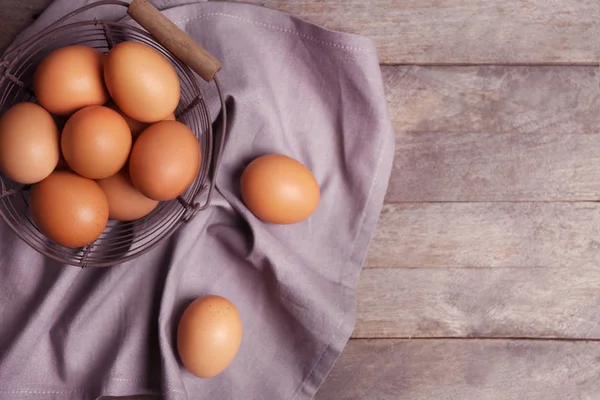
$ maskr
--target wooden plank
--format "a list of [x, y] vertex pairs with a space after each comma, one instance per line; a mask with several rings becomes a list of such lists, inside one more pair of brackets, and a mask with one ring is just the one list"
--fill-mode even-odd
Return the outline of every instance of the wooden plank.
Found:
[[[462, 0], [433, 0], [425, 3], [417, 0], [408, 0], [394, 6], [388, 0], [372, 0], [368, 4], [360, 0], [329, 0], [317, 2], [306, 0], [287, 1], [279, 0], [241, 0], [288, 12], [314, 23], [330, 28], [371, 37], [377, 44], [381, 61], [387, 64], [487, 64], [500, 63], [523, 64], [597, 64], [600, 56], [600, 30], [598, 22], [600, 15], [600, 4], [594, 0], [532, 0], [526, 4], [519, 0], [504, 1], [502, 5], [493, 0], [473, 0], [466, 6]], [[4, 49], [18, 31], [31, 23], [33, 16], [45, 8], [51, 0], [28, 0], [17, 2], [9, 0], [0, 0], [0, 7], [3, 16], [7, 16], [0, 27], [0, 49]]]
[[600, 198], [600, 141], [600, 78], [597, 70], [585, 67], [530, 68], [526, 67], [489, 67], [415, 68], [409, 70], [392, 67], [383, 69], [391, 113], [397, 130], [396, 157], [386, 201], [391, 202], [454, 201], [559, 201], [596, 200]]
[[596, 400], [600, 387], [600, 346], [595, 342], [496, 340], [352, 340], [348, 345], [317, 394], [315, 400], [362, 400], [366, 399], [389, 400], [550, 400]]
[[600, 203], [518, 203], [436, 203], [390, 204], [384, 205], [368, 253], [365, 267], [402, 268], [425, 267], [531, 267], [580, 269], [597, 267], [600, 263]]
[[0, 24], [0, 55], [20, 31], [32, 23], [36, 15], [45, 9], [52, 0], [21, 0], [17, 2], [13, 0], [0, 0], [0, 6], [2, 21]]
[[[466, 6], [462, 0], [433, 0], [425, 3], [417, 0], [408, 0], [394, 6], [388, 0], [373, 0], [368, 3], [358, 0], [329, 0], [317, 2], [306, 0], [287, 1], [279, 0], [242, 0], [252, 3], [288, 12], [314, 23], [330, 28], [371, 37], [377, 44], [381, 61], [387, 64], [482, 64], [501, 63], [524, 64], [597, 64], [600, 53], [600, 29], [597, 21], [600, 16], [600, 4], [594, 0], [551, 0], [532, 0], [526, 4], [519, 0], [505, 1], [501, 6], [494, 0], [473, 0]], [[32, 21], [32, 17], [47, 6], [51, 0], [27, 0], [19, 2], [0, 0], [2, 15], [7, 17], [0, 28], [0, 49], [5, 48], [15, 35]]]
[[444, 67], [394, 66], [382, 66], [382, 73], [391, 117], [397, 131], [431, 133], [435, 132], [448, 133], [480, 132], [507, 133], [599, 133], [600, 129], [600, 74], [598, 67], [465, 66]]
[[600, 339], [600, 268], [574, 269], [522, 268], [477, 268], [439, 269], [413, 268], [409, 269], [367, 269], [362, 272], [358, 285], [357, 318], [353, 338], [469, 337], [524, 338], [567, 338]]
[[600, 3], [596, 0], [510, 0], [499, 2], [495, 0], [432, 0], [428, 1], [416, 0], [389, 1], [385, 0], [324, 0], [316, 2], [311, 0], [238, 0], [289, 12], [311, 22], [333, 29], [372, 37], [377, 44], [381, 61], [388, 64], [398, 63], [407, 64], [489, 64], [498, 63], [531, 64], [571, 63], [576, 64], [597, 64], [600, 53]]
[[395, 160], [386, 198], [388, 202], [464, 201], [600, 201], [600, 134], [582, 134], [578, 132], [558, 132], [550, 131], [526, 134], [470, 133], [427, 133], [411, 134], [401, 133], [397, 134]]

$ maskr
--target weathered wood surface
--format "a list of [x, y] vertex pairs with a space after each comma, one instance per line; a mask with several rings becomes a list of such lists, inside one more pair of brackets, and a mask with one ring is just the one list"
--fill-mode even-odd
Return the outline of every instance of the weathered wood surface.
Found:
[[473, 201], [600, 201], [600, 134], [582, 134], [578, 132], [557, 132], [550, 129], [545, 132], [522, 134], [500, 134], [491, 132], [471, 133], [440, 133], [398, 134], [394, 168], [386, 198], [387, 202]]
[[392, 202], [449, 201], [568, 201], [600, 199], [600, 113], [600, 79], [597, 67], [512, 67], [480, 66], [475, 67], [387, 67], [383, 69], [389, 106], [397, 130], [396, 157], [386, 200]]
[[289, 12], [311, 22], [333, 29], [369, 36], [376, 42], [382, 63], [423, 64], [490, 64], [494, 63], [513, 64], [549, 64], [558, 63], [581, 64], [597, 64], [600, 59], [600, 2], [593, 0], [472, 0], [467, 2], [463, 0], [395, 0], [324, 0], [316, 2], [312, 0], [238, 0]]
[[381, 66], [390, 113], [396, 130], [413, 133], [497, 133], [514, 134], [537, 133], [568, 133], [587, 134], [600, 132], [600, 71], [599, 67], [515, 66]]
[[[427, 2], [412, 0], [391, 2], [387, 0], [373, 0], [367, 3], [359, 0], [328, 0], [317, 2], [306, 0], [241, 0], [251, 3], [289, 12], [311, 22], [333, 29], [369, 36], [376, 42], [382, 64], [490, 64], [494, 63], [525, 64], [597, 64], [600, 59], [600, 3], [595, 0], [512, 0], [499, 3], [494, 0], [474, 0], [467, 4], [461, 0], [434, 0]], [[30, 23], [31, 17], [44, 8], [51, 0], [28, 0], [22, 1], [0, 0], [3, 19], [0, 31], [0, 49], [4, 48], [18, 31]]]
[[528, 340], [500, 341], [496, 340], [355, 340], [350, 342], [333, 370], [316, 396], [315, 400], [363, 400], [367, 399], [390, 400], [591, 400], [598, 399], [600, 368], [600, 347], [598, 342], [536, 341]]
[[600, 268], [600, 203], [542, 203], [507, 202], [503, 203], [404, 203], [384, 205], [368, 254], [365, 268], [466, 267], [528, 267], [580, 269], [586, 267]]
[[459, 268], [433, 269], [423, 268], [401, 269], [370, 269], [362, 272], [358, 286], [357, 320], [353, 338], [479, 337], [512, 338], [557, 338], [600, 339], [600, 267], [582, 269], [512, 268]]

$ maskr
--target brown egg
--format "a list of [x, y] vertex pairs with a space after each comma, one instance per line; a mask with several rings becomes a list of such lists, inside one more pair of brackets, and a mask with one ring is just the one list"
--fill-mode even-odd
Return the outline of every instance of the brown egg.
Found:
[[85, 177], [92, 179], [102, 179], [114, 175], [126, 164], [132, 144], [132, 137], [128, 125], [121, 115], [108, 107], [100, 106], [90, 106], [77, 111], [67, 122], [63, 130], [61, 140], [61, 149], [66, 162], [73, 171]]
[[38, 182], [47, 177], [56, 168], [60, 154], [58, 129], [50, 113], [37, 104], [25, 102], [17, 104], [8, 109], [0, 119], [0, 170], [5, 176], [14, 181], [25, 184], [30, 184]]
[[34, 76], [34, 92], [40, 104], [51, 113], [62, 115], [68, 115], [86, 106], [104, 104], [108, 98], [108, 93], [103, 80], [103, 62], [105, 55], [100, 51], [91, 47], [79, 45], [74, 45], [61, 48], [54, 51], [44, 58], [36, 69]]
[[[110, 100], [105, 106], [115, 110], [124, 118], [128, 125], [134, 138], [135, 138], [146, 128], [150, 125], [150, 123], [146, 123], [135, 120], [128, 116], [121, 110], [118, 107], [114, 102], [115, 101]], [[170, 113], [164, 120], [170, 120], [175, 121], [176, 119], [174, 113]]]
[[180, 99], [180, 83], [176, 70], [169, 60], [156, 50], [147, 45], [141, 43], [128, 41], [117, 44], [108, 53], [104, 67], [104, 77], [109, 92], [113, 100], [124, 113], [134, 120], [148, 123], [164, 120], [175, 111]]
[[109, 213], [109, 207], [105, 194], [96, 182], [67, 171], [55, 171], [42, 181], [32, 187], [29, 198], [29, 208], [33, 221], [43, 234], [55, 242], [61, 245], [74, 248], [88, 245], [94, 241], [101, 235], [107, 224]]
[[163, 201], [175, 198], [184, 192], [193, 182], [198, 173], [201, 163], [201, 153], [199, 143], [193, 132], [185, 125], [176, 121], [161, 121], [151, 125], [140, 134], [133, 146], [129, 160], [129, 172], [133, 183], [138, 190], [147, 197], [156, 200]]
[[202, 378], [211, 378], [221, 373], [231, 364], [238, 352], [242, 339], [242, 324], [240, 316], [234, 305], [228, 300], [219, 296], [208, 296], [194, 300], [185, 310], [178, 324], [177, 339], [178, 353], [184, 366], [193, 374]]
[[124, 168], [116, 174], [112, 176], [98, 181], [98, 183], [103, 190], [107, 198], [109, 206], [109, 219], [124, 221], [131, 221], [139, 219], [147, 215], [155, 209], [159, 202], [148, 198], [144, 196], [133, 186], [127, 168]]
[[298, 161], [285, 155], [273, 154], [268, 154], [255, 159], [245, 168], [241, 178], [241, 192], [244, 203], [255, 216], [264, 221], [279, 224], [290, 224], [299, 222], [309, 217], [317, 208], [320, 198], [320, 188], [311, 171]]

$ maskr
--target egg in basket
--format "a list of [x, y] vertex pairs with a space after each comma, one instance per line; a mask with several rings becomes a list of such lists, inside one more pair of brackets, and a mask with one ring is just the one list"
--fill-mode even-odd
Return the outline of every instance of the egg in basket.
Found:
[[[216, 74], [221, 64], [145, 0], [135, 0], [131, 3], [105, 0], [96, 2], [72, 12], [5, 54], [0, 64], [0, 215], [18, 236], [40, 253], [63, 263], [80, 266], [111, 266], [134, 258], [152, 249], [209, 204], [225, 136], [226, 116], [223, 97]], [[100, 5], [118, 5], [127, 7], [128, 13], [144, 30], [129, 24], [97, 20], [66, 23], [69, 18]], [[219, 138], [213, 136], [213, 122], [193, 69], [208, 84], [216, 84], [221, 104]]]

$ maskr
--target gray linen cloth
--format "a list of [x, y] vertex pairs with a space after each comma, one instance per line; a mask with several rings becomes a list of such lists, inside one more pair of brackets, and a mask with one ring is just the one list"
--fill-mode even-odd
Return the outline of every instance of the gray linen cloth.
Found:
[[[324, 29], [283, 13], [252, 5], [218, 2], [158, 1], [153, 3], [223, 63], [220, 78], [226, 93], [230, 124], [213, 204], [157, 249], [133, 261], [106, 269], [84, 269], [60, 265], [35, 253], [0, 221], [0, 399], [95, 399], [102, 395], [158, 394], [169, 400], [182, 399], [311, 399], [344, 348], [354, 326], [357, 279], [382, 206], [394, 155], [394, 136], [386, 105], [376, 50], [370, 39]], [[300, 160], [312, 170], [323, 191], [319, 207], [309, 220], [293, 225], [279, 226], [259, 222], [245, 207], [239, 196], [240, 172], [251, 159], [268, 152], [284, 153]], [[198, 379], [185, 370], [178, 359], [174, 339], [179, 316], [193, 299], [208, 294], [224, 295], [236, 305], [243, 319], [244, 337], [237, 357], [225, 372], [212, 379]], [[23, 40], [63, 15], [90, 1], [56, 0], [16, 41]], [[122, 6], [102, 6], [75, 19], [130, 20]], [[218, 114], [219, 105], [213, 85], [204, 85], [213, 117]]]

